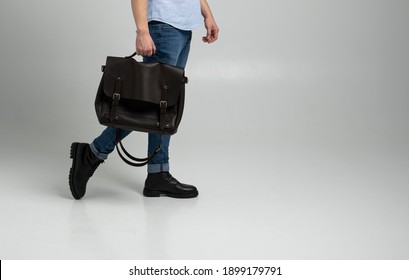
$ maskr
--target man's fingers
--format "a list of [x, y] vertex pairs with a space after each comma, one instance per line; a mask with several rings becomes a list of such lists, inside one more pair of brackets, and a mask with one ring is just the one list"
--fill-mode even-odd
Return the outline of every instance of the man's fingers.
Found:
[[138, 55], [149, 56], [153, 55], [156, 51], [156, 47], [154, 45], [150, 47], [148, 47], [137, 45], [136, 50], [136, 52]]
[[206, 39], [209, 40], [210, 40], [212, 35], [212, 31], [211, 28], [208, 28], [207, 30]]
[[138, 55], [147, 56], [151, 56], [155, 54], [156, 52], [156, 47], [152, 39], [149, 34], [145, 35], [139, 35], [138, 33], [136, 40], [136, 52]]
[[215, 28], [211, 28], [207, 29], [208, 31], [206, 35], [207, 36], [202, 37], [202, 40], [203, 42], [212, 43], [218, 39], [218, 33], [219, 31], [217, 27]]

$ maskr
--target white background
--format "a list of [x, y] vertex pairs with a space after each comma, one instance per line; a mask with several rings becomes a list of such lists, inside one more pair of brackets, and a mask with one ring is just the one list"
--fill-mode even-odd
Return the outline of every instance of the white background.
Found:
[[[94, 112], [93, 103], [101, 74], [99, 70], [107, 55], [126, 56], [134, 51], [135, 30], [129, 1], [65, 0], [12, 1], [2, 0], [0, 4], [0, 123], [1, 127], [0, 146], [0, 259], [408, 259], [409, 218], [409, 174], [409, 95], [409, 2], [405, 0], [301, 0], [209, 1], [221, 30], [219, 42], [209, 46], [200, 42], [205, 30], [195, 30], [190, 59], [186, 70], [191, 82], [187, 87], [186, 109], [178, 134], [173, 137], [171, 145], [171, 169], [176, 178], [199, 187], [200, 196], [194, 200], [147, 199], [142, 196], [145, 170], [131, 168], [122, 163], [114, 153], [89, 182], [87, 195], [80, 201], [73, 201], [68, 188], [69, 146], [73, 141], [90, 142], [102, 131]], [[135, 153], [146, 154], [146, 134], [133, 134], [125, 142]]]

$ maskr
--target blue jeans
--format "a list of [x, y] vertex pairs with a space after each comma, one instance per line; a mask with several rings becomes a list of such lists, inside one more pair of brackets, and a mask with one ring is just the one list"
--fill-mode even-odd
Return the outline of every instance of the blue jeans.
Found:
[[[143, 62], [157, 62], [157, 61], [184, 68], [187, 62], [190, 46], [192, 32], [180, 30], [161, 22], [153, 21], [149, 23], [149, 30], [156, 47], [156, 55], [151, 57], [144, 57]], [[169, 150], [170, 136], [151, 133], [148, 134], [148, 156], [161, 144], [161, 149], [155, 157], [148, 162], [148, 172], [153, 173], [169, 171]], [[91, 149], [97, 157], [103, 160], [107, 159], [108, 155], [114, 150], [117, 142], [117, 131], [121, 140], [131, 133], [131, 131], [107, 127], [90, 145]]]

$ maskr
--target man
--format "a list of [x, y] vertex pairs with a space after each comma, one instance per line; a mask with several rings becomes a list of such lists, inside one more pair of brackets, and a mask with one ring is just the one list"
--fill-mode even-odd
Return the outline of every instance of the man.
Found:
[[[219, 30], [206, 0], [130, 0], [137, 31], [136, 42], [136, 51], [138, 55], [142, 55], [145, 62], [152, 62], [157, 61], [184, 68], [187, 62], [192, 34], [192, 30], [198, 28], [203, 25], [203, 18], [207, 34], [201, 39], [206, 43], [212, 43], [218, 39]], [[70, 170], [69, 181], [70, 189], [74, 199], [80, 199], [85, 195], [87, 182], [97, 168], [108, 156], [114, 149], [117, 142], [117, 135], [121, 140], [132, 131], [120, 130], [108, 127], [91, 144], [83, 143], [72, 143], [71, 150], [72, 166]], [[194, 186], [181, 183], [169, 173], [169, 149], [170, 136], [150, 133], [148, 139], [148, 154], [150, 154], [161, 144], [160, 152], [148, 162], [148, 172], [143, 193], [149, 197], [167, 196], [177, 198], [192, 198], [198, 196], [198, 190]]]

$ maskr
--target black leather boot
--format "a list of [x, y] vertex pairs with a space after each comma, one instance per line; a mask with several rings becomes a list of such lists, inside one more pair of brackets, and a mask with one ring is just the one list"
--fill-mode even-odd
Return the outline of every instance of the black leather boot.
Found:
[[194, 186], [181, 183], [176, 179], [168, 172], [161, 172], [159, 173], [149, 173], [145, 182], [145, 187], [143, 192], [144, 196], [150, 197], [154, 197], [165, 196], [176, 198], [193, 198], [198, 196], [198, 190]]
[[70, 156], [73, 160], [71, 170], [70, 168], [69, 181], [70, 189], [72, 194], [75, 199], [81, 199], [85, 194], [86, 190], [86, 186], [89, 179], [93, 174], [97, 168], [103, 161], [95, 156], [91, 150], [89, 144], [85, 143], [72, 143], [71, 148]]

